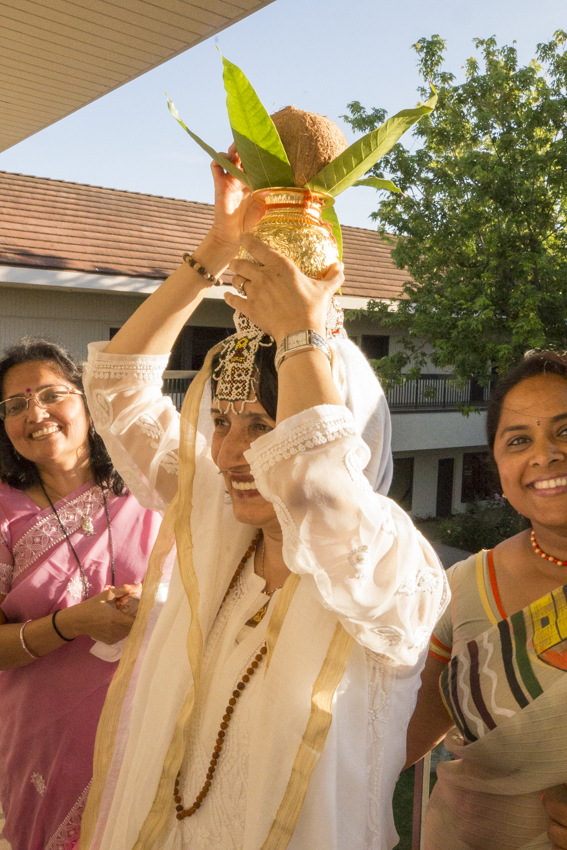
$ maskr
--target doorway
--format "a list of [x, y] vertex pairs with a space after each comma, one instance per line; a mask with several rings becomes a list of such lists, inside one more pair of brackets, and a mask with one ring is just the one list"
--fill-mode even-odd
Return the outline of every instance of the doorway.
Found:
[[436, 506], [436, 517], [449, 517], [452, 513], [452, 502], [454, 471], [454, 458], [443, 458], [438, 461], [437, 495]]

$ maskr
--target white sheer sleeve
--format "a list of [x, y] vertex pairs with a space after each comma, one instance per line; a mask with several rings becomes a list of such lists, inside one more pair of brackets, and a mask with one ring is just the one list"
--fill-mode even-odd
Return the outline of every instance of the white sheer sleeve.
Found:
[[114, 464], [130, 490], [142, 506], [163, 513], [177, 491], [178, 472], [179, 416], [171, 400], [161, 394], [162, 374], [168, 362], [168, 355], [125, 355], [107, 354], [102, 351], [107, 342], [89, 344], [89, 358], [85, 368], [84, 383], [90, 412], [97, 431], [102, 436]]
[[361, 644], [400, 665], [413, 665], [420, 659], [435, 623], [448, 601], [447, 581], [436, 554], [402, 509], [389, 499], [375, 493], [362, 473], [371, 453], [356, 432], [352, 416], [346, 407], [326, 405], [307, 410], [284, 421], [272, 432], [255, 441], [246, 455], [261, 494], [273, 504], [284, 534], [284, 558], [289, 569], [301, 575], [324, 606], [336, 612], [345, 628]]

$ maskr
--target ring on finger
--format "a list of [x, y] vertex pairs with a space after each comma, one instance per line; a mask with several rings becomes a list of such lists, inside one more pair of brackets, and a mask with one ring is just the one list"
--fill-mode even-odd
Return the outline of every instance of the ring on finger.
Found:
[[237, 286], [237, 290], [240, 295], [244, 297], [246, 297], [245, 285], [249, 281], [245, 280], [242, 283]]

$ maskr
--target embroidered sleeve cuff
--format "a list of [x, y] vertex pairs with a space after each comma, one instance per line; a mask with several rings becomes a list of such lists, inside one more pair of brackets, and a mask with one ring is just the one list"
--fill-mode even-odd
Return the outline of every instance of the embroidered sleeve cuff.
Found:
[[140, 384], [161, 384], [162, 375], [168, 363], [169, 355], [128, 355], [108, 354], [101, 350], [107, 346], [107, 341], [88, 344], [89, 354], [86, 370], [92, 378], [101, 380], [119, 380], [125, 378], [129, 378]]
[[251, 474], [255, 477], [261, 473], [266, 472], [278, 462], [306, 450], [329, 443], [346, 436], [356, 434], [356, 429], [352, 415], [346, 407], [336, 405], [321, 405], [301, 412], [279, 424], [275, 430], [257, 439], [244, 455], [251, 465]]

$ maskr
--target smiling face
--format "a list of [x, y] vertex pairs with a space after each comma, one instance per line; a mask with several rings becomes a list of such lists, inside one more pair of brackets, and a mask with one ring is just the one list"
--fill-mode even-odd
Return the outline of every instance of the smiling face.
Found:
[[214, 402], [211, 410], [214, 426], [214, 432], [211, 449], [213, 460], [223, 475], [226, 487], [232, 501], [235, 518], [240, 522], [260, 528], [264, 528], [277, 522], [272, 504], [263, 498], [257, 489], [244, 454], [254, 440], [275, 428], [275, 422], [266, 412], [258, 401], [248, 402], [244, 405], [243, 412], [239, 414], [227, 409], [227, 404]]
[[[32, 399], [26, 412], [16, 417], [8, 417], [4, 422], [6, 433], [18, 453], [36, 464], [38, 468], [70, 470], [88, 462], [90, 452], [88, 440], [89, 421], [82, 396], [77, 394], [71, 394], [57, 406], [43, 408]], [[46, 386], [58, 385], [76, 389], [56, 368], [54, 364], [40, 361], [31, 361], [11, 367], [5, 375], [2, 388], [2, 400], [12, 397], [33, 395]]]
[[567, 529], [567, 380], [555, 374], [542, 374], [524, 379], [509, 391], [504, 398], [494, 444], [494, 453], [504, 494], [516, 510], [531, 520], [533, 525], [557, 530], [561, 527]]

